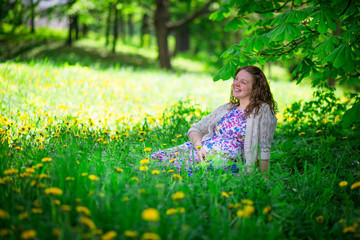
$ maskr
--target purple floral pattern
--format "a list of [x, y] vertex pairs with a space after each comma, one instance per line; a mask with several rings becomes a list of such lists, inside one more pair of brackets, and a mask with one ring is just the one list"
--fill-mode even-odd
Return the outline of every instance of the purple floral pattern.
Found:
[[[225, 114], [215, 126], [215, 135], [209, 139], [202, 142], [203, 147], [207, 154], [206, 160], [216, 157], [221, 160], [221, 166], [228, 166], [227, 161], [238, 162], [240, 158], [243, 163], [244, 161], [244, 143], [246, 127], [246, 116], [244, 110], [239, 110], [235, 107]], [[195, 169], [198, 160], [197, 151], [190, 142], [185, 142], [185, 143], [175, 147], [152, 153], [151, 158], [163, 161], [168, 165], [173, 165], [179, 172], [182, 169], [188, 170], [190, 168]]]

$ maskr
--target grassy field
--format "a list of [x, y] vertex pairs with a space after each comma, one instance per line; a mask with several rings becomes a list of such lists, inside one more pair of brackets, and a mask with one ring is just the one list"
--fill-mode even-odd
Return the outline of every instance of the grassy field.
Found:
[[[177, 172], [170, 166], [147, 159], [152, 151], [177, 145], [189, 140], [185, 134], [190, 126], [214, 108], [228, 100], [231, 82], [212, 82], [212, 75], [205, 71], [208, 66], [204, 63], [180, 56], [174, 60], [175, 72], [160, 71], [153, 66], [151, 51], [140, 56], [135, 56], [131, 46], [123, 46], [124, 52], [135, 59], [147, 59], [148, 67], [122, 64], [114, 65], [114, 59], [105, 58], [105, 65], [91, 61], [99, 56], [95, 40], [83, 40], [70, 49], [58, 45], [48, 49], [35, 49], [22, 58], [0, 64], [1, 111], [0, 122], [0, 190], [0, 237], [9, 239], [256, 239], [351, 239], [360, 237], [360, 206], [359, 125], [348, 129], [341, 129], [341, 117], [350, 100], [341, 92], [320, 94], [312, 98], [313, 89], [280, 79], [288, 77], [283, 69], [273, 66], [270, 81], [273, 94], [279, 105], [279, 122], [272, 149], [271, 174], [267, 180], [258, 173], [246, 175], [201, 167], [191, 177], [185, 172]], [[184, 63], [194, 68], [185, 72]], [[312, 101], [310, 107], [303, 101]]]

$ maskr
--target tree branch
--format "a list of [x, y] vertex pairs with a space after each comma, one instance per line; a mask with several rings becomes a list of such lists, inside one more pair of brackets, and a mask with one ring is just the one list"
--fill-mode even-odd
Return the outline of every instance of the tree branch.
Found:
[[347, 5], [345, 9], [343, 11], [339, 16], [340, 18], [344, 13], [345, 15], [345, 13], [350, 6], [352, 1], [353, 0], [349, 0]]
[[281, 56], [289, 53], [295, 49], [295, 48], [306, 40], [304, 37], [303, 39], [297, 42], [292, 42], [290, 43], [286, 46], [285, 47], [289, 46], [291, 44], [293, 45], [290, 49], [284, 52], [278, 54], [274, 54], [258, 53], [262, 56]]
[[193, 15], [177, 22], [173, 23], [166, 23], [166, 25], [168, 29], [169, 32], [179, 28], [189, 23], [195, 19], [203, 14], [205, 14], [208, 10], [208, 9], [211, 4], [212, 3], [216, 1], [217, 0], [209, 0], [209, 2], [202, 7], [202, 8], [197, 11], [193, 13]]
[[291, 0], [287, 0], [283, 5], [276, 9], [273, 9], [265, 11], [253, 11], [256, 13], [264, 13], [275, 12], [281, 10], [284, 6], [285, 8], [286, 4]]

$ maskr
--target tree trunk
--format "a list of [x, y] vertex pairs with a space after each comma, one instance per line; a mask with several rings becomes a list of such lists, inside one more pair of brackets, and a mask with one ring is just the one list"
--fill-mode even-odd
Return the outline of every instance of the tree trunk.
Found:
[[171, 69], [170, 57], [167, 38], [168, 36], [168, 30], [166, 26], [166, 22], [167, 23], [169, 19], [168, 4], [168, 0], [156, 0], [155, 20], [154, 18], [154, 20], [156, 33], [158, 49], [159, 56], [158, 56], [161, 68]]
[[79, 23], [78, 18], [79, 20], [79, 16], [80, 15], [76, 14], [73, 19], [73, 27], [75, 30], [75, 40], [78, 40], [79, 38]]
[[72, 16], [69, 16], [68, 33], [68, 38], [66, 43], [68, 46], [72, 46], [72, 36], [73, 22], [72, 24], [73, 20]]
[[140, 45], [141, 47], [144, 46], [144, 37], [145, 35], [150, 33], [149, 24], [149, 19], [147, 14], [145, 13], [144, 12], [142, 19], [141, 31], [140, 36]]
[[88, 29], [88, 25], [87, 24], [83, 24], [82, 29], [82, 37], [85, 37], [83, 38], [87, 37]]
[[31, 26], [31, 32], [32, 34], [35, 33], [35, 26], [34, 22], [35, 16], [35, 5], [34, 0], [32, 0], [30, 1], [31, 5], [31, 14], [30, 18]]
[[119, 34], [122, 40], [123, 41], [125, 42], [126, 35], [125, 32], [125, 25], [123, 16], [121, 10], [119, 10], [118, 13], [118, 21], [119, 23], [118, 28]]
[[116, 3], [115, 5], [114, 17], [114, 21], [113, 36], [114, 34], [113, 41], [112, 52], [115, 53], [116, 49], [116, 43], [118, 36], [118, 9], [116, 7]]
[[[328, 78], [328, 84], [330, 88], [334, 88], [335, 86], [335, 81], [336, 79], [331, 77], [330, 75]], [[335, 36], [337, 35], [341, 35], [341, 31], [342, 32], [340, 27], [340, 23], [337, 22], [336, 25], [337, 23], [337, 29], [333, 31], [333, 35]]]
[[131, 40], [134, 34], [134, 30], [133, 17], [132, 19], [133, 15], [131, 14], [129, 14], [128, 17], [128, 35], [131, 42]]
[[188, 25], [185, 25], [185, 26], [177, 30], [175, 34], [176, 39], [176, 43], [175, 50], [173, 55], [174, 57], [177, 53], [184, 52], [190, 49], [190, 30]]
[[105, 44], [106, 48], [108, 46], [110, 41], [109, 40], [110, 31], [111, 23], [112, 6], [110, 3], [109, 6], [107, 19], [106, 26], [106, 30], [105, 34], [106, 40]]

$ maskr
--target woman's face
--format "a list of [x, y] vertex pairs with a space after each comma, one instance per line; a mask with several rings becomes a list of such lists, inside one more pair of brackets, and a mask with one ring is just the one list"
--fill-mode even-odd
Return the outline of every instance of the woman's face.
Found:
[[251, 95], [253, 82], [253, 77], [251, 74], [244, 70], [241, 70], [235, 77], [234, 81], [232, 85], [232, 93], [234, 97], [240, 99], [238, 100], [245, 99], [249, 99]]

